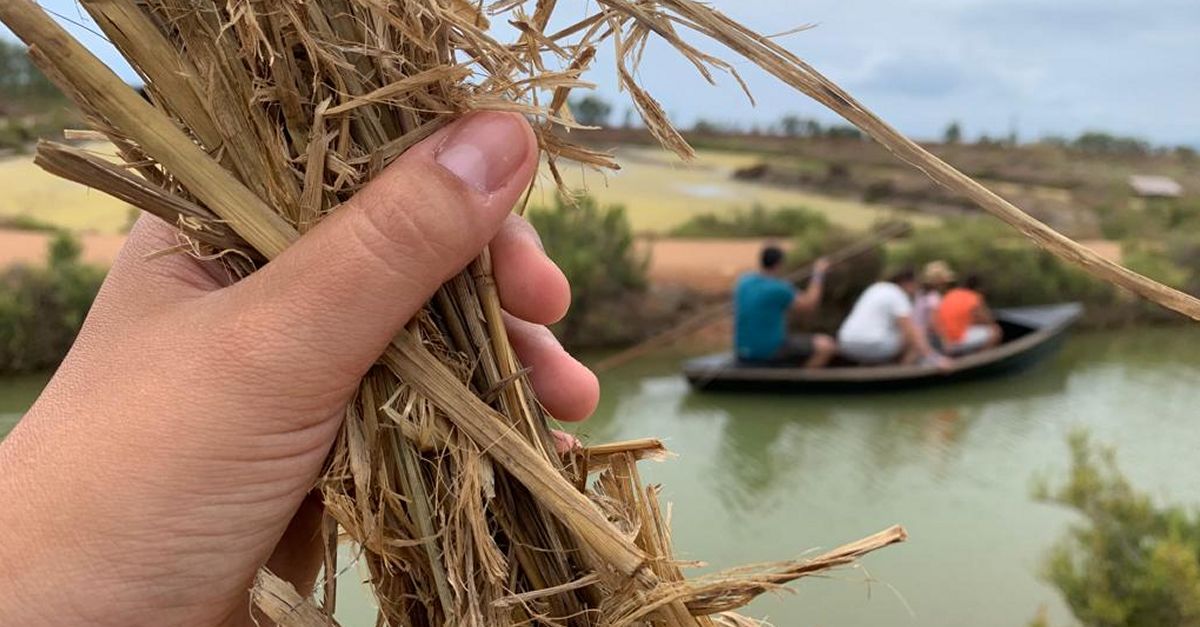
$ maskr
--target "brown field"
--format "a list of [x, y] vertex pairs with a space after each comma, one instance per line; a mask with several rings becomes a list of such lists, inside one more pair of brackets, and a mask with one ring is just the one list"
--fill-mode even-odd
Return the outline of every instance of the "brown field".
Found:
[[709, 294], [728, 293], [738, 275], [756, 268], [758, 255], [767, 239], [658, 239], [643, 241], [642, 248], [650, 254], [649, 278], [654, 283], [682, 286]]
[[[38, 265], [44, 263], [52, 236], [45, 233], [24, 231], [0, 230], [0, 268], [6, 268], [15, 265]], [[83, 247], [82, 259], [87, 263], [105, 267], [111, 265], [125, 240], [125, 236], [120, 234], [91, 233], [78, 236]]]
[[[620, 171], [607, 174], [586, 170], [577, 164], [561, 164], [562, 175], [569, 187], [588, 191], [602, 203], [624, 206], [635, 232], [664, 234], [695, 216], [706, 213], [727, 214], [759, 205], [771, 209], [803, 207], [825, 215], [832, 223], [856, 230], [867, 228], [878, 220], [901, 217], [920, 226], [936, 224], [939, 218], [899, 211], [888, 204], [868, 204], [853, 198], [842, 198], [791, 187], [735, 180], [733, 174], [737, 170], [757, 163], [762, 158], [754, 154], [716, 151], [700, 151], [694, 161], [685, 163], [663, 149], [623, 145], [615, 153], [622, 167]], [[543, 173], [531, 199], [534, 205], [552, 204], [554, 196], [553, 181], [547, 173]]]

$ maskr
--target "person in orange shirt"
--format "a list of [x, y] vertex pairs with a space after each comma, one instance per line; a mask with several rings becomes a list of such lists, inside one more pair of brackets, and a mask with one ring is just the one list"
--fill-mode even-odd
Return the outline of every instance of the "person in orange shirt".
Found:
[[993, 317], [980, 290], [981, 282], [977, 275], [969, 275], [961, 285], [952, 289], [943, 296], [936, 315], [936, 328], [942, 340], [944, 352], [952, 356], [961, 356], [976, 352], [998, 345], [1002, 340], [1002, 330]]

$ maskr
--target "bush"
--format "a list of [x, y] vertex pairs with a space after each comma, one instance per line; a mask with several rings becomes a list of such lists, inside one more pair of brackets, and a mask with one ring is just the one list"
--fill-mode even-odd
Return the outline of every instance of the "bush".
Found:
[[1085, 626], [1108, 627], [1131, 627], [1200, 624], [1200, 513], [1178, 507], [1157, 507], [1147, 495], [1136, 490], [1118, 470], [1113, 449], [1093, 446], [1086, 435], [1078, 432], [1071, 437], [1072, 467], [1066, 483], [1053, 489], [1043, 483], [1034, 491], [1039, 500], [1068, 507], [1082, 516], [1082, 522], [1071, 527], [1066, 537], [1050, 552], [1045, 565], [1044, 578], [1057, 588], [1076, 618]]
[[0, 229], [11, 230], [50, 233], [59, 233], [59, 227], [28, 215], [16, 215], [12, 216], [0, 216]]
[[79, 243], [67, 234], [61, 234], [51, 242], [48, 265], [44, 268], [16, 267], [0, 274], [0, 374], [31, 372], [54, 368], [65, 357], [81, 327], [103, 280], [104, 274], [101, 270], [79, 263]]
[[[843, 319], [847, 317], [860, 295], [884, 274], [886, 256], [882, 244], [852, 258], [832, 266], [827, 276], [821, 304], [813, 322], [814, 329], [834, 334]], [[861, 242], [866, 235], [837, 227], [823, 229], [813, 229], [794, 238], [788, 257], [790, 265], [797, 268], [810, 264], [819, 257], [828, 256]]]
[[553, 208], [531, 208], [526, 216], [541, 235], [548, 254], [564, 272], [571, 284], [573, 302], [571, 311], [558, 329], [566, 342], [577, 344], [585, 342], [591, 310], [605, 301], [617, 300], [633, 292], [645, 290], [648, 259], [637, 253], [632, 228], [622, 206], [600, 207], [592, 197], [584, 196], [569, 201], [560, 197]]
[[897, 191], [896, 184], [890, 178], [874, 181], [867, 185], [863, 192], [863, 202], [870, 204], [874, 204], [884, 202], [895, 195]]
[[1106, 207], [1100, 212], [1102, 227], [1107, 237], [1122, 240], [1124, 261], [1130, 268], [1165, 284], [1193, 294], [1200, 294], [1200, 202], [1195, 199], [1159, 199], [1146, 202], [1142, 209]]
[[1115, 293], [1112, 287], [1091, 278], [1082, 271], [1070, 266], [1011, 232], [1005, 227], [988, 220], [964, 218], [949, 221], [942, 227], [918, 231], [913, 237], [891, 250], [888, 261], [891, 268], [910, 267], [918, 269], [932, 260], [945, 260], [960, 274], [974, 273], [984, 280], [984, 290], [991, 304], [998, 306], [1022, 306], [1067, 301], [1079, 301], [1095, 304], [1111, 304]]
[[1181, 233], [1175, 233], [1165, 237], [1160, 241], [1145, 242], [1141, 241], [1126, 242], [1123, 249], [1125, 263], [1131, 269], [1172, 287], [1196, 295], [1200, 295], [1200, 236]]
[[756, 206], [748, 211], [738, 211], [731, 214], [721, 215], [711, 213], [698, 215], [671, 231], [671, 235], [677, 237], [708, 238], [765, 237], [792, 237], [813, 231], [822, 232], [829, 230], [830, 224], [827, 218], [822, 214], [800, 207], [784, 208], [772, 211], [760, 206]]

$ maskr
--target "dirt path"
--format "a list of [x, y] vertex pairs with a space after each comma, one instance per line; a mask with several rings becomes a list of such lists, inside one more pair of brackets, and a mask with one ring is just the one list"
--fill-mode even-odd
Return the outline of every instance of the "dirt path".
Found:
[[642, 241], [641, 247], [651, 255], [649, 278], [653, 283], [680, 285], [706, 293], [725, 293], [729, 291], [738, 275], [756, 268], [761, 250], [769, 240], [765, 239], [659, 239]]
[[[728, 294], [738, 274], [756, 269], [759, 252], [769, 239], [658, 239], [641, 241], [642, 250], [651, 253], [649, 279], [655, 283], [679, 285], [710, 294]], [[1105, 258], [1118, 263], [1122, 262], [1122, 251], [1120, 242], [1105, 240], [1088, 240], [1081, 242]]]
[[1116, 263], [1122, 263], [1123, 259], [1122, 246], [1120, 242], [1109, 240], [1101, 240], [1080, 240], [1081, 244], [1091, 249], [1103, 258]]
[[[709, 294], [723, 294], [728, 292], [739, 274], [755, 269], [760, 251], [772, 239], [746, 239], [665, 239], [643, 240], [639, 243], [640, 250], [651, 255], [649, 278], [653, 283], [682, 286]], [[23, 231], [0, 230], [0, 269], [16, 264], [43, 264], [51, 236], [47, 234]], [[90, 234], [80, 236], [84, 251], [83, 256], [88, 263], [104, 266], [111, 265], [125, 240], [123, 235]], [[1092, 240], [1081, 242], [1109, 260], [1121, 262], [1121, 247], [1119, 242], [1104, 240]]]
[[[20, 264], [37, 265], [45, 262], [52, 235], [38, 232], [7, 230], [0, 230], [0, 269]], [[79, 236], [83, 249], [82, 259], [88, 263], [105, 267], [111, 266], [125, 240], [125, 235], [101, 234], [87, 234]]]

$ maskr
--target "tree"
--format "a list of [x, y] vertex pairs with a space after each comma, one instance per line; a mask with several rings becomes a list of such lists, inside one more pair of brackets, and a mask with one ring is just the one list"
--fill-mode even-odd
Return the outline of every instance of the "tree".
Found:
[[947, 127], [944, 132], [944, 143], [948, 145], [955, 145], [960, 143], [963, 135], [961, 126], [958, 121], [952, 121]]
[[612, 111], [612, 104], [596, 95], [587, 95], [572, 102], [571, 109], [577, 121], [583, 125], [600, 127], [607, 125]]
[[57, 89], [36, 67], [23, 47], [0, 39], [0, 96], [11, 98], [28, 97], [52, 97], [58, 94]]
[[781, 118], [780, 122], [780, 126], [784, 135], [788, 137], [799, 137], [803, 131], [804, 125], [804, 120], [797, 116], [789, 114]]
[[1099, 154], [1122, 155], [1144, 155], [1150, 152], [1150, 144], [1141, 138], [1114, 135], [1106, 132], [1096, 131], [1087, 131], [1076, 138], [1072, 144], [1073, 148], [1085, 152]]
[[857, 128], [850, 125], [841, 124], [831, 126], [824, 130], [824, 135], [831, 139], [837, 139], [862, 140], [864, 136], [862, 132]]

